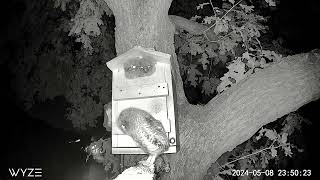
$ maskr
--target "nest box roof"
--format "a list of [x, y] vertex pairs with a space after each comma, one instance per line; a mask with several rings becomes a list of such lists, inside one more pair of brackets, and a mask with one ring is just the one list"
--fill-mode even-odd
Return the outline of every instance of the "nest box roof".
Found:
[[111, 60], [106, 63], [109, 69], [112, 71], [118, 68], [122, 68], [124, 63], [129, 60], [140, 57], [148, 58], [148, 60], [150, 60], [156, 63], [156, 62], [165, 63], [170, 65], [170, 59], [171, 55], [157, 51], [156, 51], [153, 49], [147, 49], [140, 46], [135, 46], [135, 47], [122, 54]]

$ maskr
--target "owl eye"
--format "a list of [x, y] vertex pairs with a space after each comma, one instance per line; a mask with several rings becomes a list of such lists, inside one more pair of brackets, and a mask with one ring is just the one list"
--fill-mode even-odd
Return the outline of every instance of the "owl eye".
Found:
[[160, 141], [158, 139], [154, 139], [152, 142], [152, 144], [153, 144], [159, 147], [162, 145]]
[[151, 137], [149, 134], [146, 134], [146, 138], [149, 140]]

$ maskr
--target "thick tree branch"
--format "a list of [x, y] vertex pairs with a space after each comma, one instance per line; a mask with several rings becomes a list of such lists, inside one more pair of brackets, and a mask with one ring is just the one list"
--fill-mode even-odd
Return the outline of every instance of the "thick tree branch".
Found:
[[194, 21], [192, 21], [182, 17], [173, 15], [169, 15], [170, 19], [175, 25], [176, 30], [184, 30], [194, 35], [203, 35], [205, 32], [205, 34], [211, 41], [215, 41], [218, 39], [217, 36], [212, 29], [208, 30], [209, 27], [202, 24], [200, 24]]
[[173, 15], [169, 15], [171, 21], [175, 24], [176, 30], [184, 30], [190, 33], [191, 34], [198, 35], [202, 35], [203, 33], [208, 27], [193, 21], [187, 19], [179, 16]]
[[309, 53], [287, 57], [282, 61], [258, 72], [229, 90], [214, 98], [204, 107], [192, 107], [188, 106], [180, 109], [179, 127], [180, 133], [180, 152], [176, 154], [170, 155], [170, 160], [172, 169], [171, 174], [166, 177], [166, 179], [201, 179], [211, 163], [212, 163], [225, 152], [231, 150], [235, 147], [248, 139], [260, 128], [264, 125], [291, 112], [296, 110], [303, 105], [320, 97], [320, 55]]

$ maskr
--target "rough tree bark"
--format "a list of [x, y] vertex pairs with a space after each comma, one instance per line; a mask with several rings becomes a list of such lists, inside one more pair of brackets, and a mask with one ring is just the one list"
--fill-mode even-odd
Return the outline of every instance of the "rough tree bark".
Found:
[[[174, 50], [173, 39], [175, 27], [171, 22], [168, 16], [168, 10], [172, 0], [155, 1], [127, 0], [105, 0], [115, 15], [116, 27], [115, 32], [117, 53], [120, 54], [128, 50], [137, 45], [145, 47], [151, 47], [155, 49], [172, 55], [172, 60], [174, 80], [176, 82], [177, 100], [177, 107], [180, 149], [178, 153], [169, 156], [171, 171], [164, 179], [201, 179], [212, 162], [225, 152], [231, 150], [235, 147], [248, 139], [262, 126], [284, 115], [296, 110], [303, 105], [320, 97], [320, 56], [316, 53], [303, 54], [284, 58], [284, 60], [258, 72], [239, 83], [235, 86], [211, 100], [206, 106], [196, 106], [188, 104], [185, 97]], [[173, 17], [171, 20], [177, 24], [184, 23], [184, 19]], [[204, 27], [194, 28], [197, 24], [190, 24], [196, 31]]]
[[214, 98], [205, 107], [199, 107], [182, 106], [179, 113], [180, 140], [181, 148], [178, 154], [170, 155], [170, 163], [172, 170], [167, 179], [201, 179], [211, 163], [213, 162], [225, 152], [231, 150], [248, 139], [260, 128], [264, 125], [277, 119], [291, 112], [296, 110], [303, 105], [320, 97], [320, 55], [314, 56], [309, 53], [288, 57], [279, 63], [258, 72], [229, 90]]

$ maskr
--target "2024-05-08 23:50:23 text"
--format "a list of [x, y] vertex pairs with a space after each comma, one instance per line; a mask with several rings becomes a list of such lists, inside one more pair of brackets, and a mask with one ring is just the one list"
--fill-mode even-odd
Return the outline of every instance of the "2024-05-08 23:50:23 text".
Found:
[[269, 169], [271, 170], [232, 170], [232, 176], [250, 176], [248, 175], [255, 176], [261, 176], [263, 175], [268, 176], [272, 176], [287, 177], [285, 176], [292, 177], [310, 177], [311, 175], [311, 169], [305, 169], [301, 170], [295, 169], [288, 170], [282, 169], [275, 170]]

